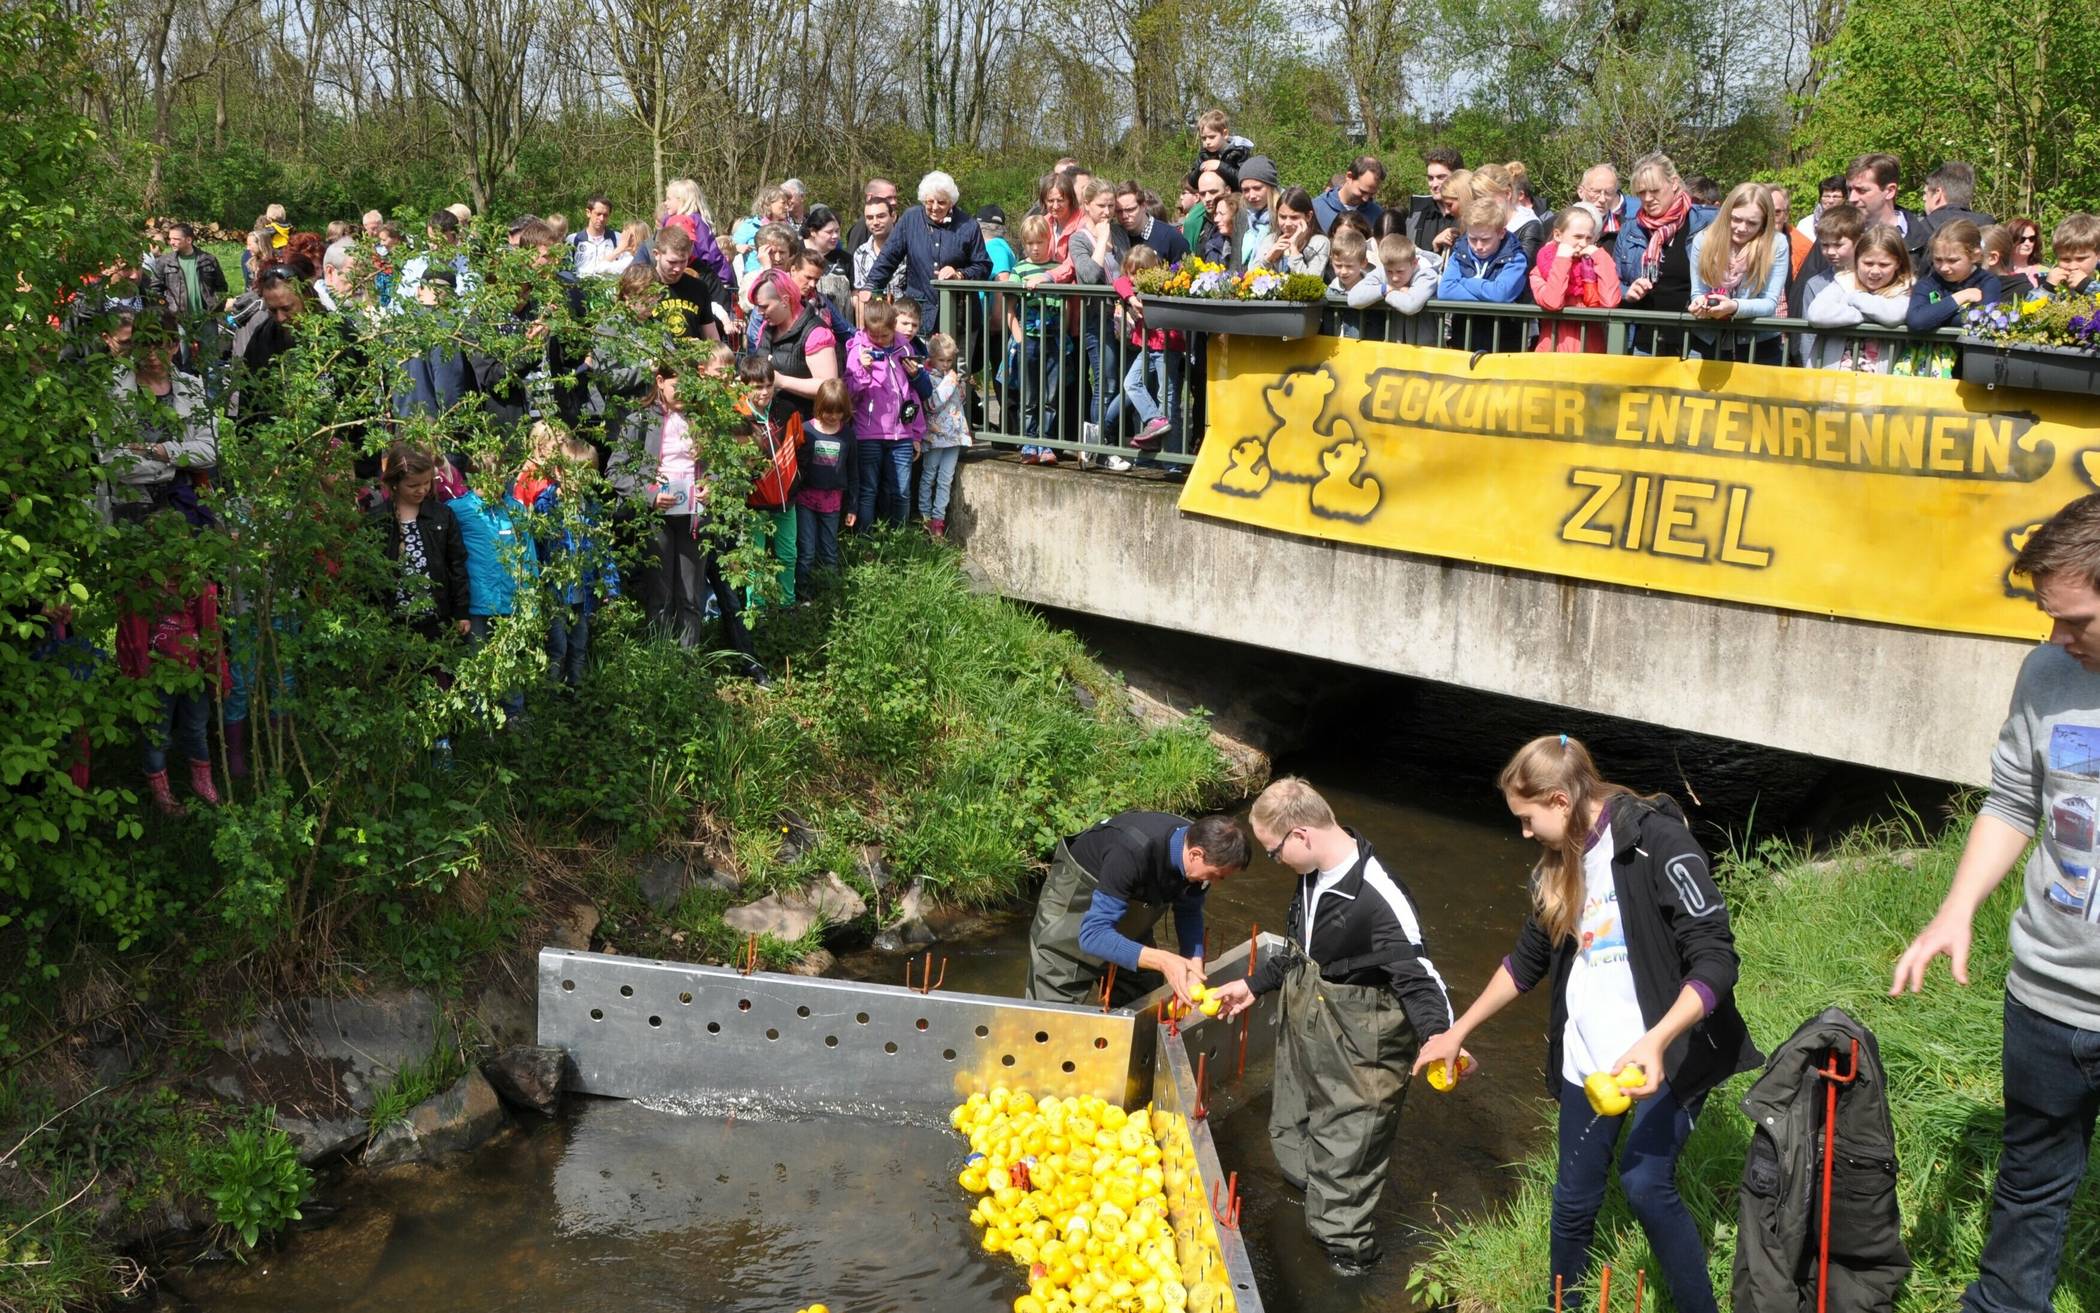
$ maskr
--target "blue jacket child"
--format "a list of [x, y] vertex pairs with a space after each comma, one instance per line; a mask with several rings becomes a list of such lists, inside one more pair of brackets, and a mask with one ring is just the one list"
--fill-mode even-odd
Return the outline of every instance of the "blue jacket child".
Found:
[[[609, 554], [601, 555], [592, 536], [599, 528], [596, 507], [586, 504], [579, 517], [583, 532], [565, 525], [553, 535], [535, 542], [537, 562], [543, 567], [565, 557], [582, 556], [586, 561], [597, 560], [597, 564], [586, 569], [576, 582], [552, 584], [551, 590], [556, 602], [576, 609], [581, 616], [590, 616], [601, 601], [620, 597], [617, 567]], [[535, 496], [532, 509], [536, 515], [553, 518], [560, 506], [559, 487], [551, 483]]]
[[[1478, 254], [1463, 231], [1453, 244], [1444, 264], [1435, 295], [1443, 300], [1509, 304], [1524, 300], [1528, 290], [1529, 261], [1517, 234], [1505, 231], [1500, 244], [1489, 255]], [[1519, 320], [1460, 315], [1450, 318], [1450, 346], [1463, 350], [1513, 351], [1522, 349], [1530, 324]]]

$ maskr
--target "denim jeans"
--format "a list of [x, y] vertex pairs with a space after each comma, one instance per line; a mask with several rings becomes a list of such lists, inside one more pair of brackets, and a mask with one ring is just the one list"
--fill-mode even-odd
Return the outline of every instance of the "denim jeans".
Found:
[[885, 518], [893, 525], [901, 525], [907, 520], [911, 497], [910, 479], [913, 455], [911, 442], [907, 440], [857, 440], [855, 504], [858, 530], [865, 532], [873, 529], [879, 489], [886, 494], [884, 505]]
[[[1122, 394], [1111, 401], [1104, 425], [1105, 432], [1114, 426], [1127, 402], [1140, 427], [1164, 415], [1173, 425], [1179, 418], [1179, 404], [1185, 361], [1181, 353], [1162, 350], [1147, 350], [1134, 354], [1124, 375]], [[1179, 449], [1167, 445], [1174, 440], [1169, 436], [1162, 449]]]
[[[263, 676], [262, 665], [264, 658], [259, 628], [253, 616], [244, 614], [236, 617], [227, 628], [229, 654], [227, 690], [222, 700], [222, 714], [229, 725], [249, 719], [253, 695]], [[273, 695], [272, 715], [286, 712], [293, 687], [288, 660], [279, 660]], [[298, 629], [284, 615], [272, 618], [272, 629], [279, 636], [296, 633]]]
[[150, 774], [166, 770], [170, 749], [177, 750], [186, 762], [210, 761], [210, 752], [206, 738], [208, 700], [202, 691], [160, 694], [161, 712], [157, 723], [148, 725], [144, 753], [145, 769]]
[[558, 682], [573, 688], [580, 685], [587, 658], [591, 612], [584, 604], [567, 604], [557, 598], [549, 600], [547, 651], [550, 675]]
[[796, 506], [798, 519], [796, 575], [798, 595], [808, 593], [817, 570], [836, 571], [839, 559], [838, 547], [841, 511], [822, 512], [805, 506]]
[[929, 446], [923, 454], [918, 485], [918, 511], [923, 521], [945, 522], [954, 476], [962, 450], [961, 446], [933, 447]]
[[2075, 1029], [2021, 1004], [2008, 993], [2005, 999], [2002, 1072], [2005, 1110], [2001, 1156], [1993, 1196], [1989, 1231], [1976, 1278], [1960, 1301], [1964, 1313], [2045, 1313], [2050, 1308], [2072, 1205], [2086, 1172], [2090, 1142], [2100, 1110], [2100, 1031]]
[[[780, 510], [762, 512], [766, 525], [763, 535], [778, 566], [777, 573], [781, 588], [780, 605], [793, 607], [797, 599], [796, 584], [798, 577], [799, 553], [798, 546], [799, 524], [797, 507], [790, 505]], [[757, 593], [747, 590], [746, 609], [756, 609], [758, 605]]]
[[1596, 1218], [1603, 1204], [1622, 1125], [1630, 1122], [1619, 1164], [1620, 1185], [1654, 1252], [1679, 1313], [1716, 1313], [1717, 1305], [1708, 1274], [1706, 1254], [1699, 1227], [1677, 1191], [1674, 1169], [1699, 1108], [1682, 1109], [1667, 1084], [1622, 1117], [1599, 1117], [1580, 1086], [1561, 1081], [1558, 1168], [1553, 1194], [1550, 1245], [1552, 1272], [1563, 1277], [1570, 1309], [1578, 1306], [1573, 1293], [1587, 1275]]
[[[1061, 387], [1063, 347], [1057, 325], [1053, 322], [1027, 335], [1016, 345], [1019, 401], [1022, 418], [1021, 432], [1027, 437], [1055, 438], [1056, 434], [1057, 401]], [[1025, 445], [1022, 449], [1024, 456], [1048, 449]]]

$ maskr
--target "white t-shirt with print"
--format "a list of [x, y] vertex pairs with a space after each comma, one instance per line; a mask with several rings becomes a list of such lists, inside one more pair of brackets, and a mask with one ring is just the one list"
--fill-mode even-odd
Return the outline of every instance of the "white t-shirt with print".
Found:
[[1562, 1078], [1579, 1086], [1592, 1071], [1608, 1070], [1645, 1032], [1630, 962], [1613, 870], [1614, 842], [1608, 826], [1584, 854], [1585, 895], [1578, 926], [1578, 944], [1567, 982], [1567, 1018], [1563, 1047]]

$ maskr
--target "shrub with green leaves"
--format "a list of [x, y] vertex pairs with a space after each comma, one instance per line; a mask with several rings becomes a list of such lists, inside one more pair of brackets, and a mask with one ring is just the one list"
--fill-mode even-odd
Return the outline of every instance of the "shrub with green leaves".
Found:
[[288, 1135], [273, 1124], [274, 1110], [261, 1109], [244, 1122], [227, 1128], [220, 1142], [199, 1150], [191, 1170], [200, 1193], [213, 1204], [215, 1222], [226, 1240], [240, 1249], [252, 1249], [264, 1237], [301, 1218], [300, 1206], [314, 1187], [313, 1173], [299, 1161], [297, 1148]]

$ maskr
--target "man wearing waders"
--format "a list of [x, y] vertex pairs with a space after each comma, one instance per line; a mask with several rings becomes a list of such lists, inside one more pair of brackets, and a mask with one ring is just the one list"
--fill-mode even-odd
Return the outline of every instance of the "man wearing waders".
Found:
[[1256, 841], [1272, 859], [1301, 875], [1288, 920], [1289, 948], [1263, 958], [1253, 975], [1217, 991], [1227, 1018], [1250, 1008], [1255, 996], [1282, 990], [1270, 1133], [1278, 1166], [1287, 1179], [1304, 1190], [1307, 1224], [1340, 1274], [1353, 1277], [1380, 1258], [1372, 1218], [1386, 1178], [1414, 1053], [1421, 1042], [1451, 1027], [1452, 1014], [1446, 990], [1427, 953], [1416, 910], [1405, 888], [1380, 864], [1366, 839], [1338, 824], [1327, 802], [1303, 780], [1288, 777], [1271, 784], [1256, 801], [1249, 817]]
[[2012, 916], [2002, 1024], [2002, 1077], [2005, 1114], [1988, 1234], [1975, 1280], [1962, 1295], [1960, 1313], [2039, 1313], [2050, 1308], [2063, 1259], [2071, 1258], [2079, 1287], [2095, 1261], [2090, 1248], [2066, 1254], [2066, 1235], [2077, 1237], [2074, 1203], [2088, 1174], [2090, 1144], [2100, 1112], [2100, 877], [2094, 873], [2094, 816], [2100, 808], [2100, 494], [2072, 501], [2027, 539], [2011, 570], [2031, 581], [2040, 609], [2053, 622], [2049, 637], [2021, 665], [1991, 761], [1991, 790], [1976, 815], [1945, 901], [1895, 965], [1890, 994], [1921, 990], [1936, 957], [1948, 955], [1955, 982], [1967, 986], [1975, 914], [2026, 853], [2017, 907]]
[[[1030, 930], [1030, 1000], [1078, 1004], [1095, 1003], [1111, 963], [1117, 968], [1111, 1002], [1120, 1007], [1156, 987], [1162, 976], [1185, 1003], [1191, 986], [1203, 980], [1204, 902], [1210, 883], [1245, 868], [1249, 856], [1244, 832], [1229, 816], [1208, 816], [1193, 822], [1165, 812], [1127, 811], [1060, 842]], [[1151, 945], [1153, 926], [1171, 905], [1180, 956]]]

